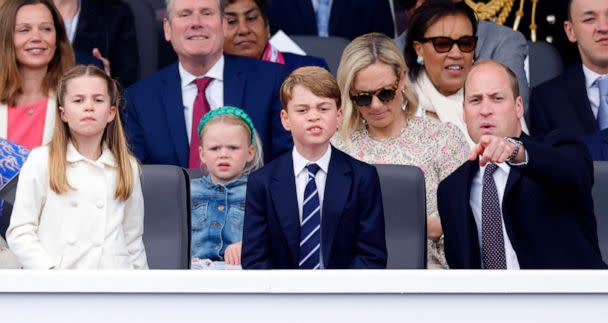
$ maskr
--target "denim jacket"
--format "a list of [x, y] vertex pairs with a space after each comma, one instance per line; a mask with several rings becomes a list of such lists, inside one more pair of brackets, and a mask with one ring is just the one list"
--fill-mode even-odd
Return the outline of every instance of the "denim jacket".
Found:
[[223, 260], [225, 250], [231, 244], [241, 241], [243, 228], [245, 198], [247, 179], [247, 175], [242, 176], [223, 185], [213, 183], [209, 175], [199, 178], [193, 179], [190, 184], [191, 190], [191, 252], [193, 258], [217, 260]]

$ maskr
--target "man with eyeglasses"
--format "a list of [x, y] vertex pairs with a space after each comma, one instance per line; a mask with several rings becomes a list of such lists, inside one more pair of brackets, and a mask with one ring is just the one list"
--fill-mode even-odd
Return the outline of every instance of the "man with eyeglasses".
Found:
[[600, 253], [591, 192], [593, 181], [593, 167], [589, 153], [583, 143], [563, 132], [555, 132], [541, 139], [529, 137], [521, 131], [520, 119], [524, 116], [522, 100], [517, 91], [517, 78], [505, 65], [494, 61], [478, 61], [469, 73], [464, 86], [464, 118], [470, 136], [476, 144], [471, 150], [469, 160], [440, 183], [437, 194], [439, 212], [444, 233], [445, 253], [450, 268], [461, 269], [606, 269]]

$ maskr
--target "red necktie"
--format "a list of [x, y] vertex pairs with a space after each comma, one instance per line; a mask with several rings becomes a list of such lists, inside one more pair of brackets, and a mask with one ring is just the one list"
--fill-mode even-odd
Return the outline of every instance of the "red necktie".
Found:
[[193, 113], [191, 131], [191, 138], [189, 156], [189, 168], [201, 168], [201, 162], [199, 157], [198, 148], [200, 144], [200, 139], [198, 133], [198, 126], [200, 121], [207, 112], [211, 110], [205, 94], [205, 91], [207, 87], [213, 79], [208, 77], [205, 77], [194, 80], [197, 86], [198, 92], [193, 105]]

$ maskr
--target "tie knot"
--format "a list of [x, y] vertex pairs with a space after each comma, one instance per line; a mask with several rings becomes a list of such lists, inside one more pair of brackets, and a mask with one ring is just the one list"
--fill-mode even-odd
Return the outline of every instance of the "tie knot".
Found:
[[312, 163], [314, 164], [309, 164], [305, 167], [308, 169], [309, 174], [316, 175], [316, 174], [320, 167], [316, 164]]
[[195, 80], [195, 83], [197, 87], [199, 93], [204, 92], [210, 83], [213, 79], [209, 77], [202, 77], [204, 78], [199, 78]]
[[496, 164], [492, 163], [488, 164], [487, 163], [484, 173], [484, 177], [489, 176], [490, 176], [496, 171], [498, 167]]

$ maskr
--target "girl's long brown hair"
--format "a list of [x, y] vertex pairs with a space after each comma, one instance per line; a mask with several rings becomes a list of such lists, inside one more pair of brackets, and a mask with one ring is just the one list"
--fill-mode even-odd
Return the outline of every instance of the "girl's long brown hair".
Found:
[[49, 95], [55, 91], [60, 78], [65, 72], [75, 64], [74, 52], [67, 36], [63, 20], [58, 11], [51, 0], [8, 0], [0, 3], [0, 45], [0, 103], [11, 105], [15, 105], [18, 97], [22, 92], [22, 84], [23, 80], [19, 71], [13, 39], [16, 25], [16, 16], [19, 9], [26, 5], [30, 5], [43, 4], [48, 8], [52, 16], [56, 35], [56, 47], [54, 55], [48, 66], [46, 75], [42, 85], [43, 92]]
[[66, 157], [68, 141], [71, 137], [69, 128], [67, 123], [62, 121], [60, 107], [63, 107], [67, 89], [71, 81], [83, 76], [98, 77], [105, 81], [112, 106], [115, 106], [117, 111], [114, 120], [107, 124], [100, 145], [107, 144], [117, 162], [118, 167], [115, 198], [123, 201], [128, 199], [132, 193], [134, 177], [140, 174], [134, 174], [131, 162], [132, 157], [127, 144], [121, 120], [122, 97], [117, 82], [100, 69], [94, 66], [77, 65], [71, 69], [61, 78], [57, 90], [57, 116], [55, 123], [53, 136], [49, 145], [49, 176], [51, 189], [59, 195], [73, 189], [68, 182], [66, 174], [66, 168], [67, 162]]

